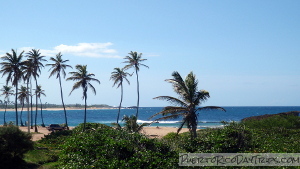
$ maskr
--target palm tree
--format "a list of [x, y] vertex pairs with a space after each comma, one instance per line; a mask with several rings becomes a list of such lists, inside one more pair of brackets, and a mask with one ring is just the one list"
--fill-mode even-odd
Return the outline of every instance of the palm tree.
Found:
[[185, 124], [186, 124], [191, 134], [191, 138], [196, 138], [197, 134], [196, 132], [198, 121], [198, 115], [197, 111], [208, 109], [217, 109], [225, 111], [225, 109], [221, 107], [214, 106], [200, 107], [196, 107], [199, 105], [210, 97], [209, 92], [204, 90], [198, 90], [197, 86], [198, 82], [195, 75], [191, 71], [187, 76], [184, 81], [179, 73], [175, 71], [172, 73], [173, 79], [168, 79], [165, 81], [172, 83], [174, 90], [179, 96], [180, 99], [174, 97], [168, 96], [160, 96], [153, 98], [156, 99], [165, 100], [173, 104], [175, 106], [169, 106], [164, 108], [161, 112], [157, 113], [149, 118], [159, 115], [164, 116], [155, 120], [155, 121], [163, 119], [172, 119], [180, 117], [183, 117], [182, 122], [180, 126], [177, 131], [178, 134]]
[[87, 101], [86, 103], [87, 97], [87, 92], [88, 88], [91, 88], [94, 94], [96, 95], [96, 90], [92, 84], [89, 82], [93, 81], [98, 82], [100, 85], [100, 81], [92, 76], [96, 76], [92, 73], [88, 73], [87, 70], [87, 65], [76, 65], [75, 69], [76, 67], [77, 72], [69, 72], [69, 74], [73, 75], [65, 80], [70, 80], [77, 81], [73, 86], [73, 87], [69, 95], [71, 95], [71, 94], [74, 90], [79, 88], [82, 87], [83, 91], [83, 98], [85, 103], [84, 120], [84, 124], [83, 131], [85, 130], [86, 120], [86, 111]]
[[61, 82], [61, 72], [63, 76], [64, 79], [66, 75], [65, 69], [68, 68], [66, 67], [72, 68], [72, 66], [66, 64], [64, 64], [70, 60], [64, 60], [63, 61], [62, 56], [60, 52], [56, 55], [56, 58], [51, 57], [50, 60], [54, 62], [53, 64], [46, 64], [46, 66], [51, 66], [51, 69], [50, 67], [49, 71], [52, 70], [50, 74], [49, 78], [54, 75], [56, 74], [56, 78], [58, 78], [59, 79], [60, 89], [62, 103], [64, 110], [65, 120], [65, 124], [68, 130], [69, 130], [67, 119], [67, 115], [63, 98], [63, 92]]
[[25, 86], [21, 86], [20, 90], [19, 88], [20, 92], [18, 94], [18, 98], [22, 106], [21, 112], [20, 114], [20, 118], [21, 126], [25, 126], [23, 124], [22, 117], [23, 109], [25, 104], [25, 100], [27, 97], [28, 91], [27, 93], [27, 88]]
[[141, 56], [142, 58], [142, 53], [132, 52], [132, 51], [129, 53], [127, 53], [131, 56], [127, 56], [123, 59], [127, 59], [128, 60], [122, 63], [127, 63], [129, 64], [124, 67], [125, 70], [133, 67], [135, 69], [137, 80], [137, 93], [138, 97], [137, 101], [136, 116], [138, 119], [138, 115], [139, 111], [138, 112], [139, 106], [139, 81], [138, 72], [140, 68], [140, 66], [143, 66], [149, 68], [147, 65], [140, 63], [146, 60], [148, 59], [142, 59]]
[[[32, 87], [31, 78], [33, 74], [34, 68], [33, 63], [31, 59], [26, 59], [28, 60], [24, 61], [23, 73], [24, 75], [24, 80], [26, 83], [26, 85], [28, 93], [32, 93]], [[33, 111], [32, 98], [32, 94], [28, 94], [27, 97], [27, 105], [28, 103], [27, 108], [28, 114], [30, 114], [30, 119], [29, 117], [28, 122], [28, 124], [30, 120], [31, 124], [31, 130], [33, 127]], [[30, 108], [30, 113], [29, 112], [29, 96], [30, 98], [30, 104], [31, 110]], [[29, 83], [30, 85], [30, 91], [29, 88]], [[29, 123], [28, 125], [30, 125]]]
[[[33, 49], [27, 53], [27, 56], [32, 63], [32, 76], [34, 77], [36, 84], [36, 90], [38, 85], [37, 78], [38, 76], [39, 78], [39, 73], [41, 72], [41, 68], [45, 66], [42, 63], [42, 61], [48, 61], [43, 58], [46, 56], [41, 56], [41, 53], [39, 53], [39, 50]], [[36, 118], [37, 116], [38, 102], [38, 98], [36, 94]], [[38, 132], [37, 127], [35, 124], [35, 132]]]
[[2, 94], [0, 95], [4, 95], [6, 100], [3, 102], [5, 102], [5, 106], [4, 119], [4, 125], [8, 124], [6, 122], [5, 116], [6, 114], [7, 105], [9, 102], [9, 97], [10, 95], [14, 95], [14, 91], [13, 91], [11, 86], [6, 86], [8, 85], [4, 86], [3, 86], [2, 90], [1, 88]]
[[16, 51], [12, 49], [12, 54], [10, 53], [6, 53], [6, 55], [0, 58], [5, 62], [1, 62], [0, 65], [2, 65], [0, 72], [1, 74], [2, 72], [2, 77], [5, 75], [7, 75], [6, 83], [7, 85], [9, 81], [11, 81], [13, 86], [15, 86], [16, 90], [15, 99], [15, 104], [16, 120], [16, 124], [18, 127], [18, 117], [17, 102], [18, 84], [20, 80], [21, 80], [23, 76], [22, 69], [24, 62], [22, 62], [23, 55], [24, 51], [22, 51], [18, 56]]
[[114, 68], [115, 72], [114, 70], [111, 74], [110, 80], [113, 80], [114, 82], [113, 86], [117, 85], [117, 87], [118, 89], [121, 85], [121, 98], [120, 102], [119, 107], [117, 118], [117, 124], [120, 124], [118, 123], [119, 119], [120, 111], [122, 103], [123, 97], [123, 81], [126, 80], [129, 85], [130, 83], [128, 79], [127, 80], [127, 75], [131, 76], [132, 75], [124, 71], [124, 68], [120, 69], [121, 68]]
[[137, 117], [133, 115], [129, 116], [124, 115], [122, 121], [125, 121], [125, 124], [124, 129], [129, 132], [132, 133], [141, 131], [143, 127], [149, 125], [148, 123], [138, 124], [137, 121]]
[[[46, 94], [45, 94], [43, 89], [42, 91], [42, 87], [43, 86], [39, 85], [38, 85], [36, 90], [35, 88], [35, 95], [39, 98], [41, 106], [41, 115], [42, 123], [42, 127], [45, 127], [44, 120], [43, 121], [42, 106], [41, 95], [46, 96]], [[36, 124], [37, 122], [37, 115], [36, 113], [35, 121], [35, 125], [38, 125]]]

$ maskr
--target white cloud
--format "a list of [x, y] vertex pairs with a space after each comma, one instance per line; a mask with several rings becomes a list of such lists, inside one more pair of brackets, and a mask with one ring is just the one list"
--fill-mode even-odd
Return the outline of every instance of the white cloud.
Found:
[[[114, 49], [110, 49], [110, 48], [113, 44], [109, 42], [105, 43], [77, 43], [79, 44], [73, 46], [69, 45], [65, 45], [63, 44], [56, 46], [51, 50], [45, 49], [40, 49], [41, 54], [45, 56], [55, 56], [56, 54], [60, 52], [64, 55], [64, 54], [68, 54], [77, 56], [88, 57], [115, 58], [121, 58], [121, 57], [117, 55], [117, 51]], [[22, 47], [21, 50], [29, 51], [30, 50], [35, 48], [29, 47]]]

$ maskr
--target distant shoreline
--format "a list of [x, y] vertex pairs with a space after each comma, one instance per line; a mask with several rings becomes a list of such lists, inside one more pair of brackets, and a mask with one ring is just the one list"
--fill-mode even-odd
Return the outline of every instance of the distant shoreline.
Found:
[[[104, 109], [108, 110], [109, 109], [119, 109], [115, 107], [88, 107], [87, 110], [91, 110], [100, 109], [98, 110]], [[83, 108], [79, 107], [81, 108], [77, 107], [66, 107], [66, 110], [84, 110], [84, 106]], [[54, 110], [60, 111], [65, 109], [61, 108], [43, 108], [43, 110], [47, 110], [56, 111]], [[9, 108], [11, 109], [6, 109], [6, 111], [15, 111], [15, 109]], [[27, 106], [26, 108], [24, 107], [23, 111], [27, 111]], [[1, 108], [0, 111], [5, 111], [5, 109]], [[21, 108], [18, 108], [18, 111], [21, 111]], [[33, 107], [33, 111], [34, 110], [37, 108]], [[37, 109], [40, 110], [40, 108]], [[120, 108], [123, 109], [125, 108]]]

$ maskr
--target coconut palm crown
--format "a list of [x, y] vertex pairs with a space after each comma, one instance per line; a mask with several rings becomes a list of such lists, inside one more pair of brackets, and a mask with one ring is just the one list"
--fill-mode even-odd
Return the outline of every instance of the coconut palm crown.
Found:
[[165, 119], [175, 119], [181, 117], [183, 118], [181, 123], [177, 131], [178, 134], [185, 124], [190, 131], [192, 139], [197, 137], [196, 129], [197, 131], [198, 117], [198, 111], [208, 109], [218, 109], [223, 111], [227, 111], [224, 108], [215, 106], [197, 107], [205, 101], [210, 97], [209, 92], [204, 90], [198, 90], [198, 82], [195, 75], [191, 71], [187, 76], [185, 80], [183, 80], [180, 74], [176, 71], [172, 73], [173, 79], [167, 79], [166, 82], [172, 83], [174, 90], [179, 96], [179, 98], [168, 96], [160, 96], [153, 98], [156, 99], [165, 100], [169, 102], [175, 106], [169, 106], [165, 107], [162, 111], [155, 114], [149, 118], [159, 115], [164, 116], [155, 120], [155, 121]]

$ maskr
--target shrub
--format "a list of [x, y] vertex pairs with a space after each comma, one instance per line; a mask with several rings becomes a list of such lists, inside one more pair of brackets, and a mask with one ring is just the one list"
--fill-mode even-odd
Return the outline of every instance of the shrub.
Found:
[[33, 149], [33, 143], [31, 140], [31, 135], [27, 133], [23, 132], [17, 127], [10, 125], [6, 127], [0, 127], [0, 163], [2, 168], [18, 168], [18, 164], [19, 165], [24, 162], [23, 161], [22, 159], [25, 153], [30, 150]]
[[271, 117], [260, 120], [250, 120], [242, 122], [243, 124], [252, 129], [272, 129], [276, 128], [295, 129], [300, 129], [300, 118], [299, 116], [287, 115], [285, 116], [271, 116]]
[[253, 134], [251, 130], [244, 125], [236, 123], [231, 123], [223, 128], [213, 129], [203, 129], [198, 131], [198, 137], [192, 140], [188, 132], [180, 134], [178, 136], [174, 133], [170, 133], [162, 139], [169, 144], [173, 149], [180, 152], [199, 153], [232, 153], [246, 151], [251, 150], [256, 145], [254, 141], [252, 136]]
[[[175, 152], [170, 150], [169, 146], [154, 139], [150, 139], [140, 134], [136, 133], [130, 134], [126, 131], [116, 130], [108, 126], [100, 124], [89, 124], [94, 127], [93, 130], [87, 130], [87, 132], [76, 132], [71, 136], [69, 136], [65, 143], [61, 147], [62, 150], [60, 156], [61, 168], [126, 168], [130, 167], [141, 168], [171, 168], [177, 165], [178, 154]], [[81, 124], [76, 130], [80, 131]]]

